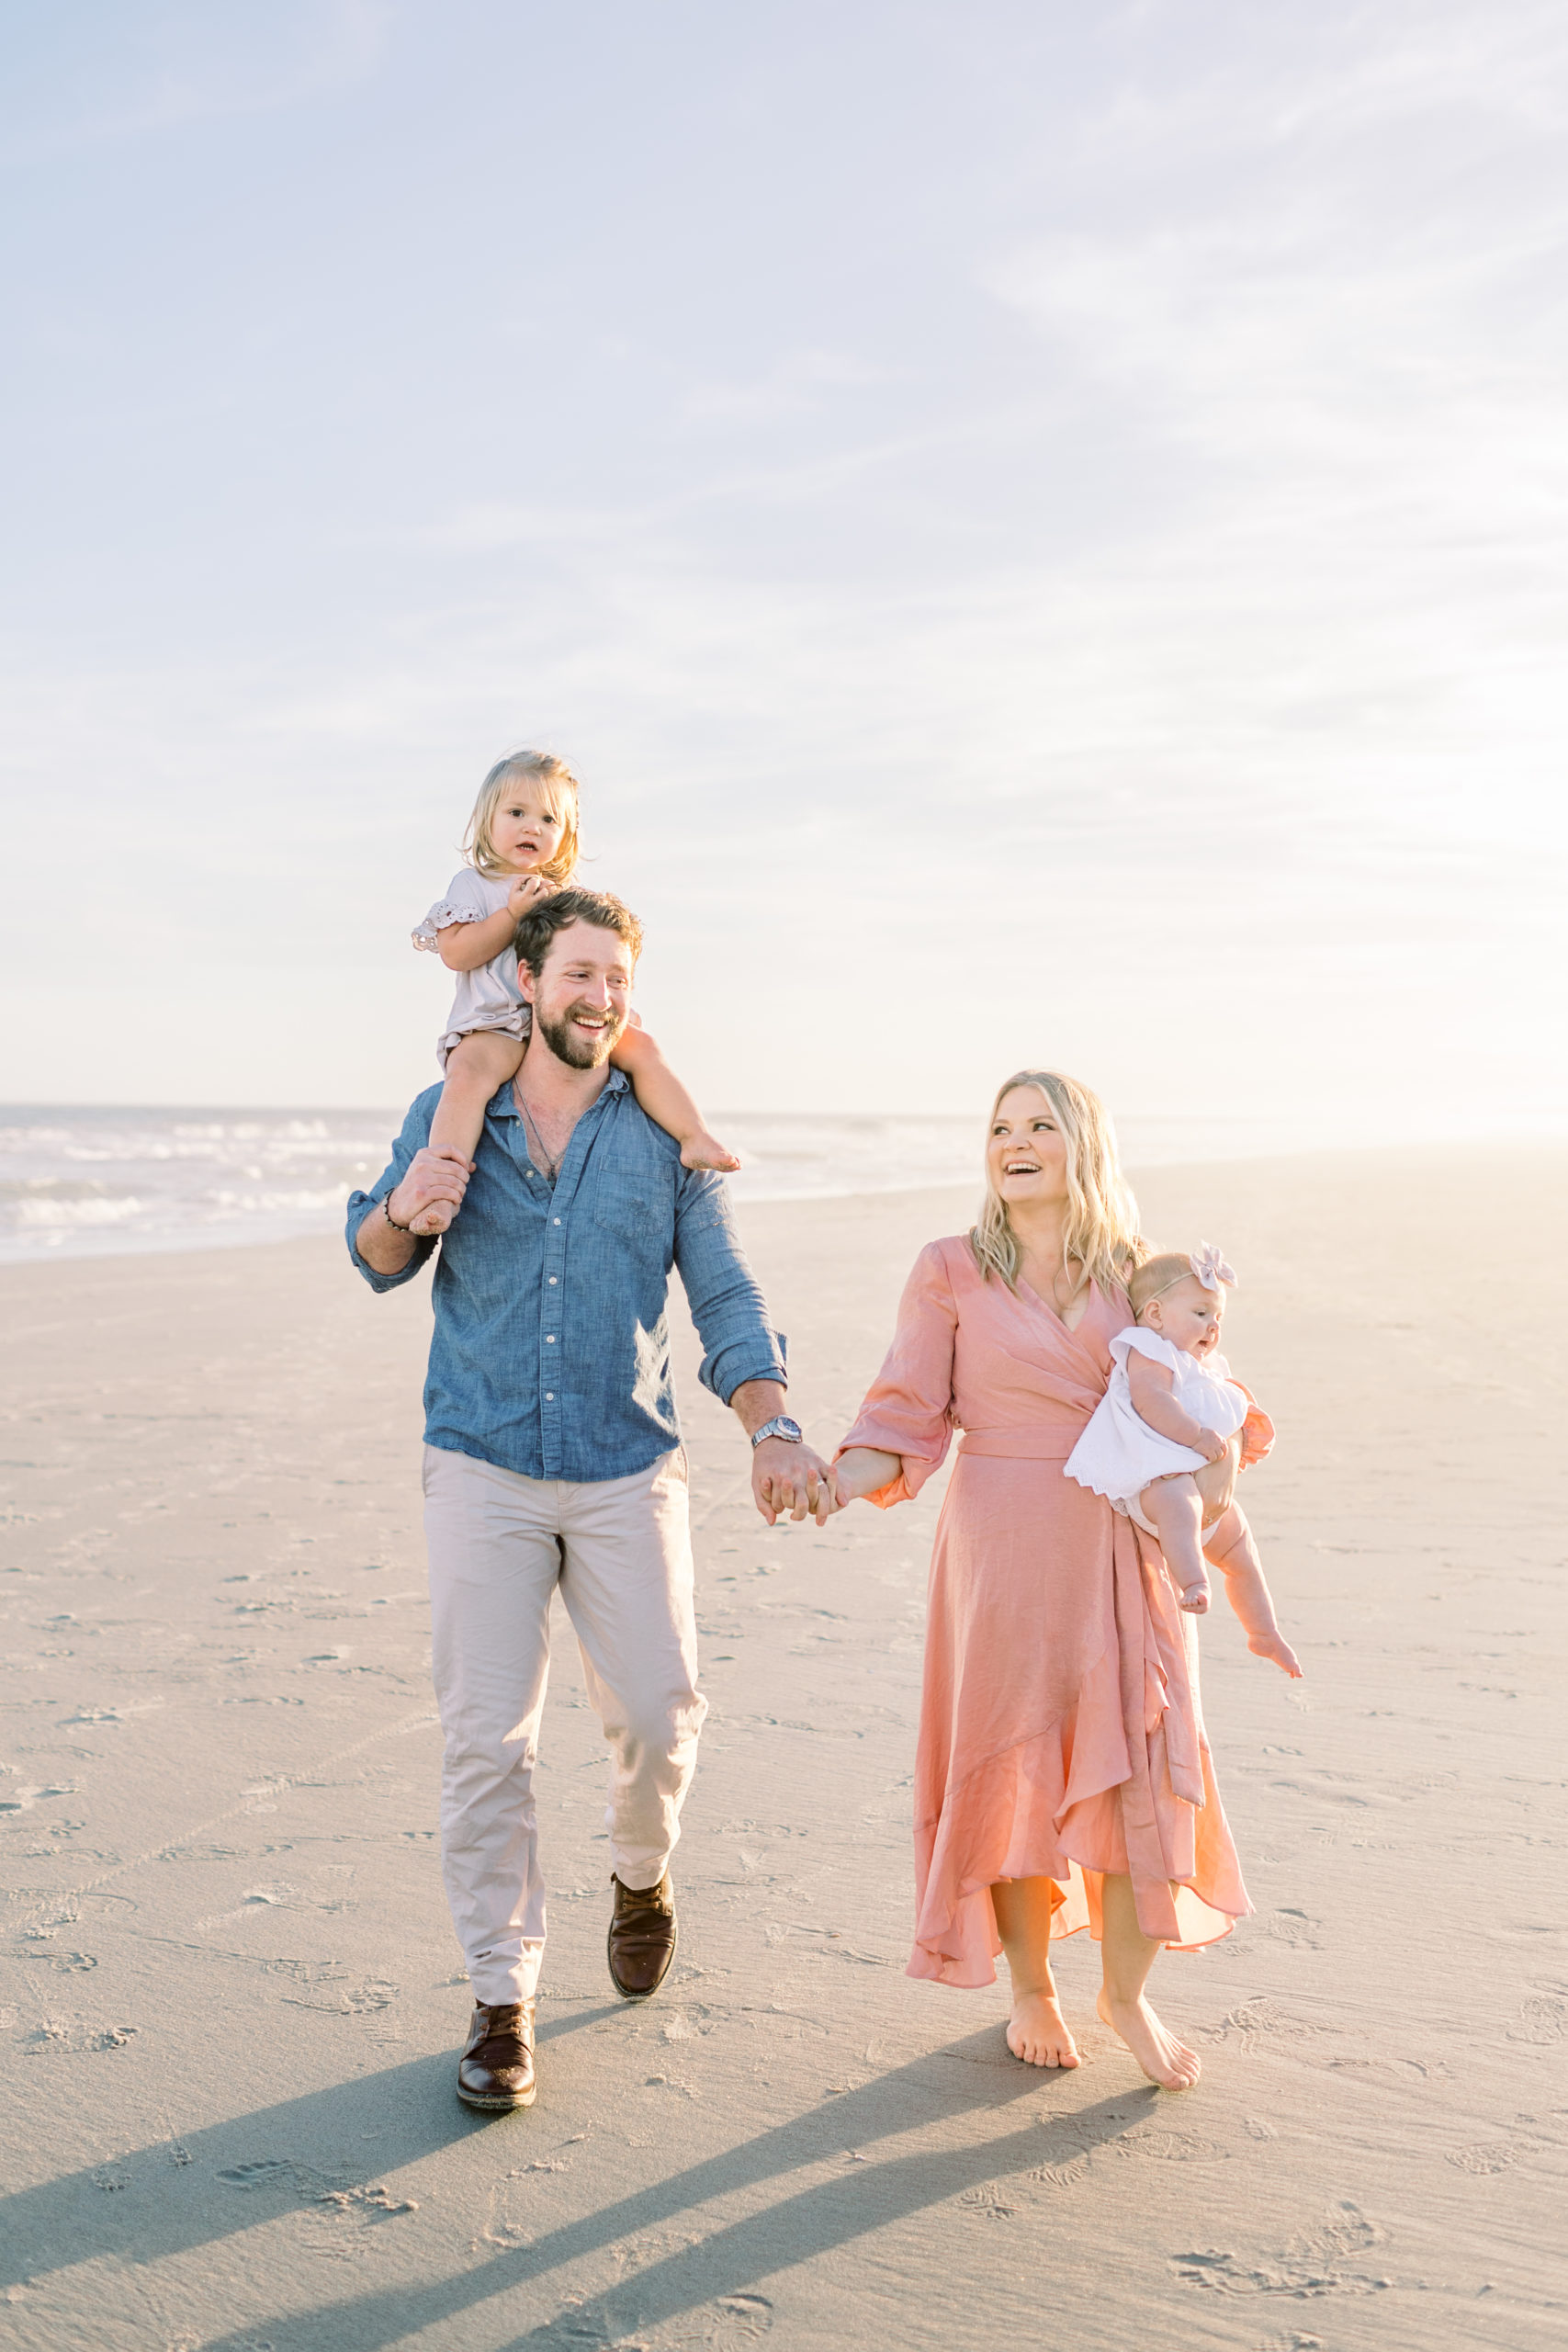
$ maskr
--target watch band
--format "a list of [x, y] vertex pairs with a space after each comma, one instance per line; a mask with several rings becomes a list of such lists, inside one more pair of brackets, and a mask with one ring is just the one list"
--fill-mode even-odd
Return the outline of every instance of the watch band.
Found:
[[778, 1416], [767, 1421], [752, 1433], [750, 1442], [754, 1450], [766, 1440], [777, 1438], [792, 1443], [803, 1443], [803, 1434], [797, 1423], [786, 1416]]

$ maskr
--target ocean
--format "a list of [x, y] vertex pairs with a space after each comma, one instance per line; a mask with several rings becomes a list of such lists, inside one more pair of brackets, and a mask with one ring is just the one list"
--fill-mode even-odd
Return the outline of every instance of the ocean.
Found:
[[[374, 1111], [0, 1106], [0, 1262], [243, 1245], [339, 1230], [348, 1191], [369, 1183], [386, 1164], [400, 1113]], [[983, 1110], [972, 1116], [715, 1114], [715, 1125], [747, 1163], [731, 1183], [738, 1200], [822, 1198], [978, 1182]], [[1129, 1168], [1290, 1150], [1311, 1139], [1278, 1123], [1132, 1118], [1120, 1123], [1122, 1155]]]

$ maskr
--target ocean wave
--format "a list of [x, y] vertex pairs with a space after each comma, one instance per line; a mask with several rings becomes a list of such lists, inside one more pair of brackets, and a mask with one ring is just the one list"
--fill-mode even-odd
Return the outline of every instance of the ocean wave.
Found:
[[350, 1184], [339, 1183], [319, 1189], [253, 1193], [216, 1192], [206, 1196], [214, 1210], [224, 1216], [332, 1211], [335, 1218], [344, 1213]]
[[[388, 1159], [402, 1114], [393, 1110], [328, 1113], [0, 1106], [0, 1261], [243, 1246], [339, 1231], [350, 1190], [370, 1184]], [[981, 1183], [983, 1118], [908, 1113], [807, 1115], [751, 1112], [715, 1114], [715, 1128], [741, 1153], [745, 1165], [731, 1185], [738, 1204], [961, 1186], [972, 1201]], [[1131, 1167], [1304, 1148], [1314, 1138], [1280, 1124], [1169, 1119], [1131, 1119], [1121, 1127], [1123, 1148]]]
[[122, 1225], [143, 1214], [144, 1203], [133, 1196], [93, 1196], [73, 1199], [46, 1196], [21, 1199], [17, 1205], [17, 1223], [24, 1228], [62, 1229], [73, 1227], [100, 1227]]

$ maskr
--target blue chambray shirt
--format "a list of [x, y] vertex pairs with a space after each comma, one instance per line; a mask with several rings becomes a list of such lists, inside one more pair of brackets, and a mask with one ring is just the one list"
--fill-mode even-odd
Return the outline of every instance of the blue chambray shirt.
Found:
[[[606, 1481], [645, 1469], [681, 1442], [669, 1351], [667, 1302], [671, 1267], [678, 1268], [704, 1350], [700, 1381], [725, 1403], [749, 1379], [785, 1380], [784, 1350], [738, 1238], [721, 1178], [682, 1169], [676, 1142], [640, 1111], [623, 1074], [613, 1070], [604, 1091], [576, 1125], [553, 1189], [531, 1165], [510, 1081], [491, 1099], [461, 1213], [441, 1241], [434, 1279], [434, 1326], [424, 1393], [426, 1442], [539, 1480]], [[379, 1275], [358, 1256], [355, 1237], [364, 1215], [394, 1189], [427, 1138], [441, 1089], [432, 1086], [412, 1104], [388, 1168], [369, 1192], [355, 1191], [348, 1204], [347, 1240], [354, 1265], [378, 1293], [411, 1281], [437, 1245], [423, 1239], [410, 1266], [395, 1276]]]

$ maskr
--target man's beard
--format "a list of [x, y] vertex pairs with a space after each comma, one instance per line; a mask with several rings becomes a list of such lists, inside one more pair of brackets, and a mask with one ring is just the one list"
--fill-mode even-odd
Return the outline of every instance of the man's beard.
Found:
[[570, 1007], [562, 1018], [554, 1022], [544, 1019], [536, 1008], [533, 1020], [539, 1035], [558, 1059], [572, 1069], [594, 1069], [606, 1060], [626, 1027], [626, 1017], [608, 1014], [604, 1027], [587, 1037], [570, 1027], [572, 1012], [585, 1008]]

